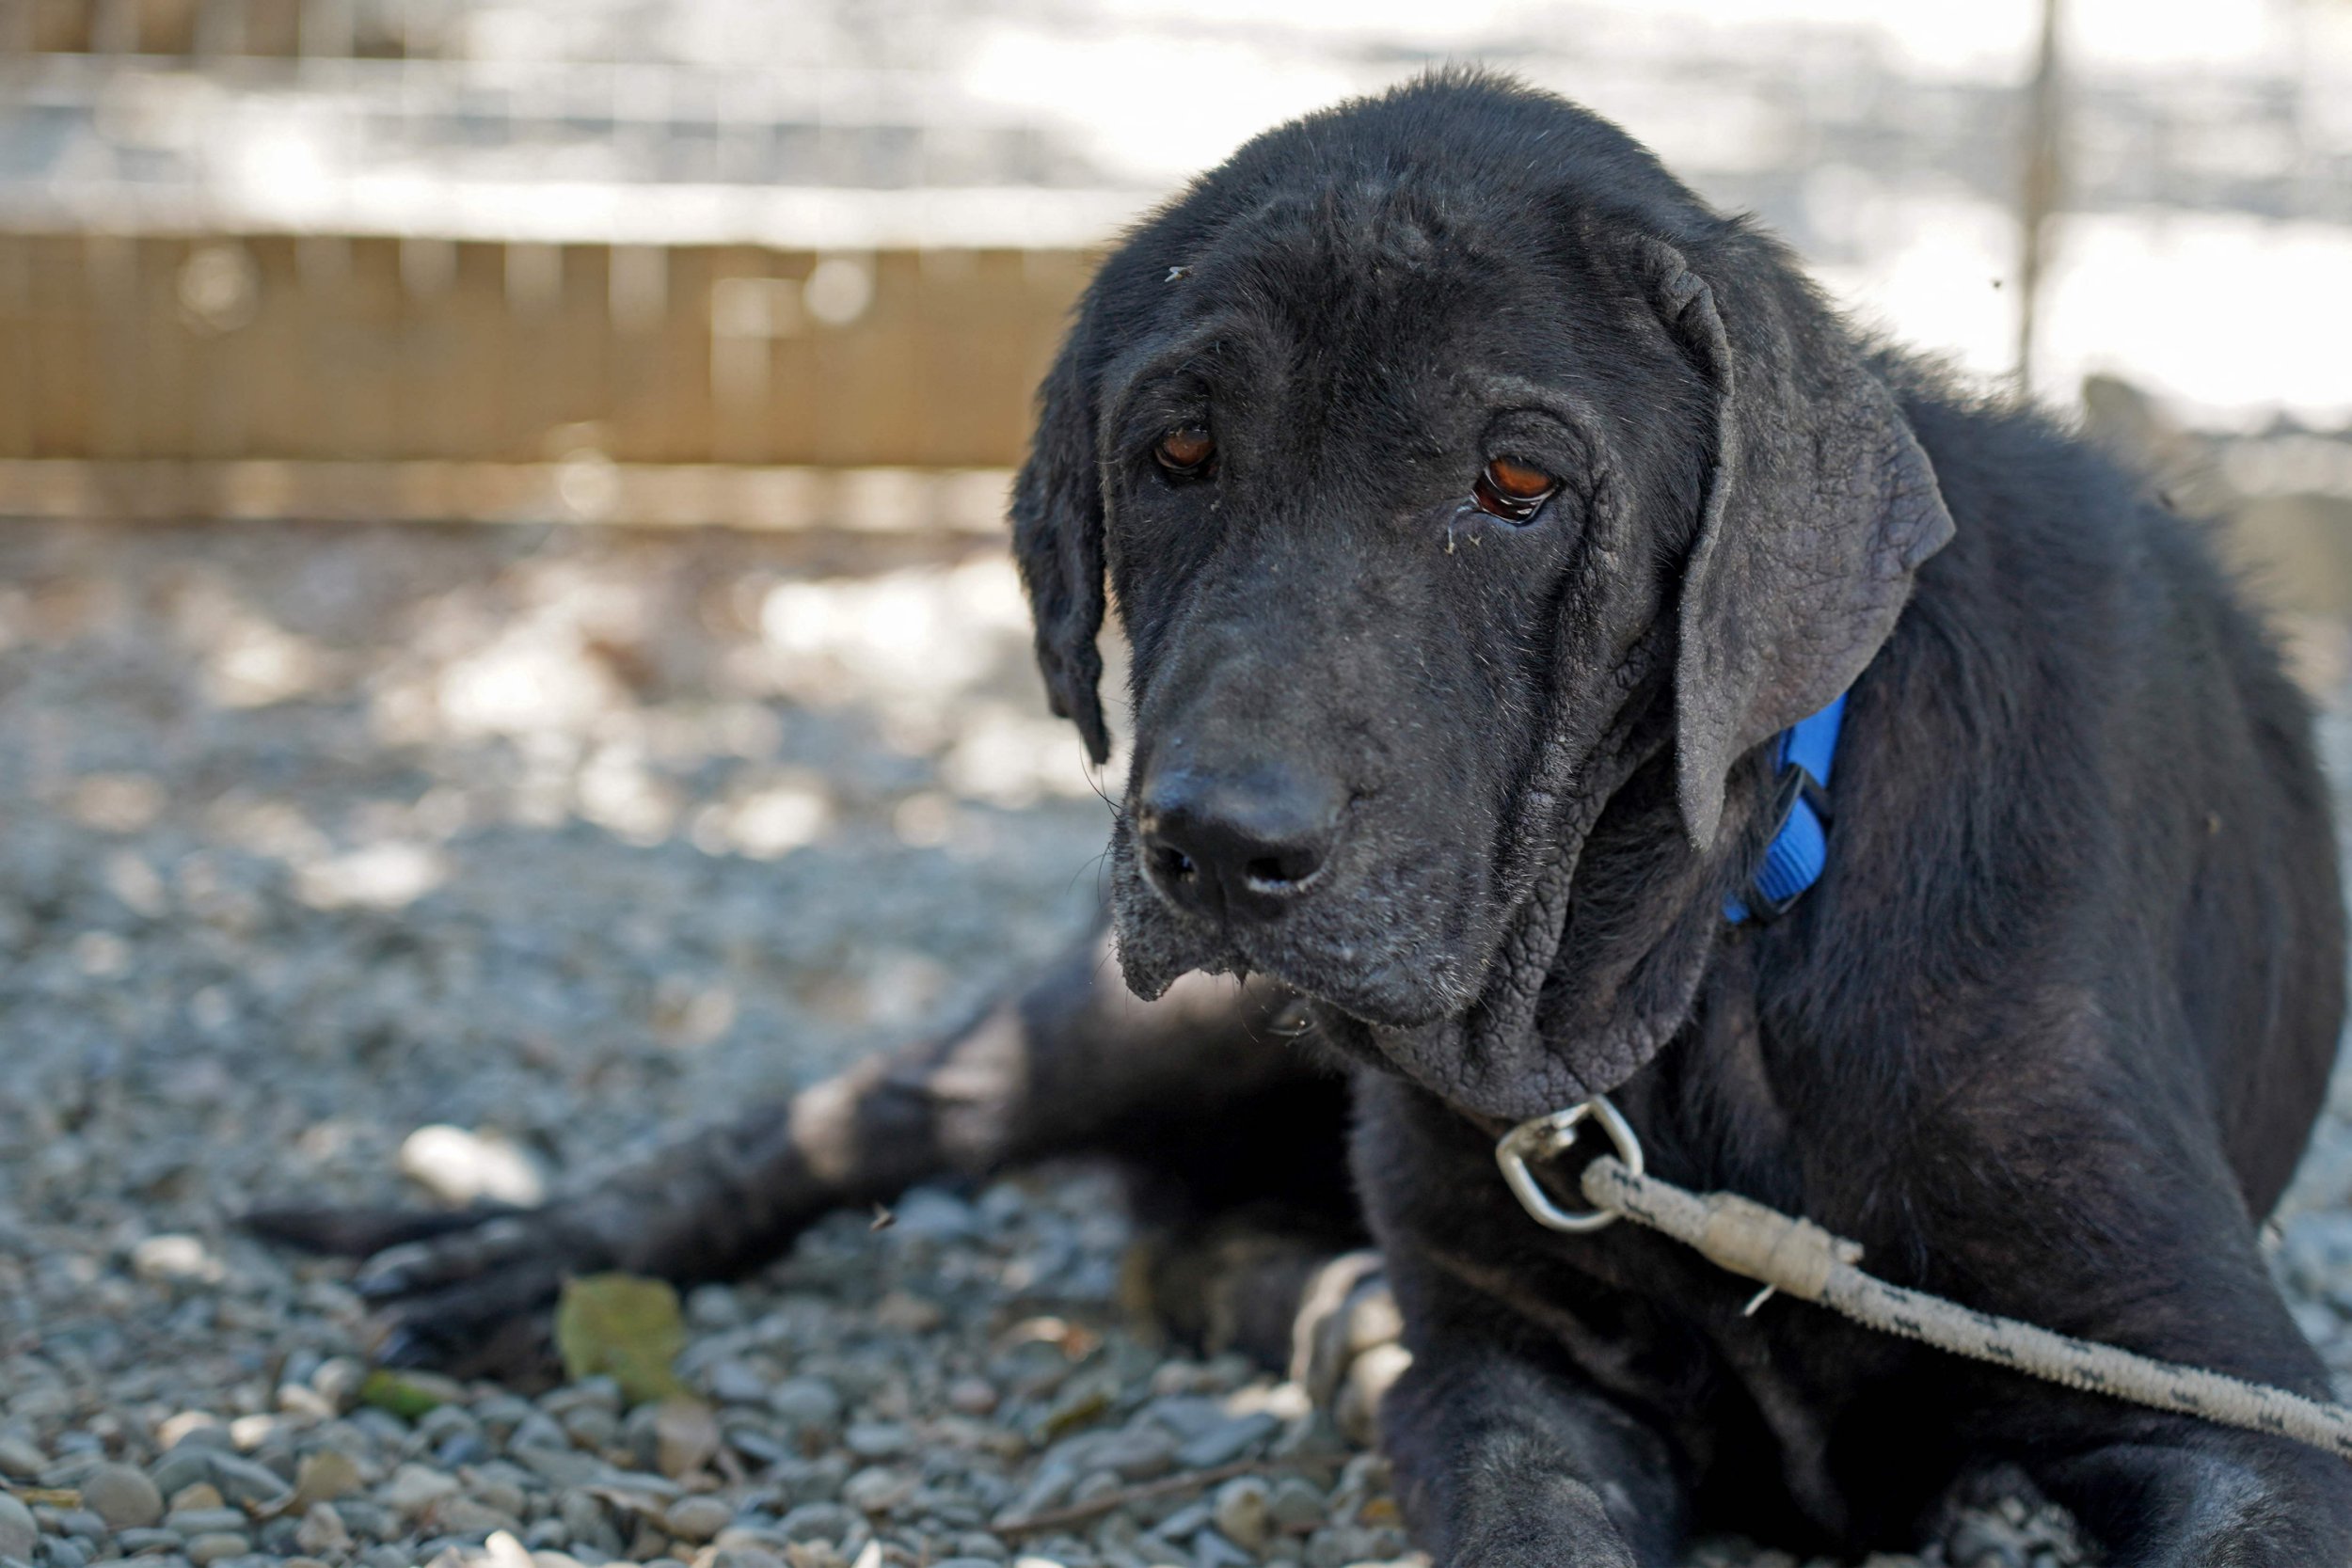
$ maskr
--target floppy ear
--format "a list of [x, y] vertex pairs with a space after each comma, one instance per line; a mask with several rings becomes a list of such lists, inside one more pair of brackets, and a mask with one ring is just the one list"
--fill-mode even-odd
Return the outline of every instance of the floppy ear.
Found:
[[1954, 530], [1929, 462], [1884, 381], [1872, 371], [1776, 246], [1760, 237], [1735, 231], [1712, 284], [1671, 244], [1645, 237], [1636, 242], [1637, 263], [1651, 304], [1715, 390], [1714, 446], [1698, 531], [1683, 578], [1676, 675], [1677, 793], [1683, 821], [1694, 848], [1713, 844], [1731, 765], [1747, 750], [1821, 707], [1854, 681], [1893, 628], [1918, 566], [1947, 542]]
[[1027, 460], [1016, 480], [1010, 506], [1014, 550], [1035, 620], [1035, 648], [1054, 713], [1074, 721], [1096, 766], [1107, 761], [1110, 746], [1098, 689], [1103, 665], [1096, 641], [1105, 609], [1103, 498], [1097, 464], [1093, 413], [1078, 371], [1083, 324], [1074, 325], [1041, 388], [1039, 420]]

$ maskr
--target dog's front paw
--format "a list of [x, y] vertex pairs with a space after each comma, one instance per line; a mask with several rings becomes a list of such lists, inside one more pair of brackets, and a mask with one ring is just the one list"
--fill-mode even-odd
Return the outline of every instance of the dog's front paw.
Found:
[[536, 1210], [485, 1210], [439, 1214], [372, 1210], [277, 1210], [247, 1215], [245, 1226], [261, 1236], [316, 1252], [363, 1258], [353, 1283], [382, 1328], [375, 1358], [387, 1366], [434, 1367], [470, 1376], [511, 1370], [543, 1356], [548, 1336], [542, 1310], [555, 1299], [565, 1277], [609, 1266], [598, 1243], [558, 1204]]
[[1472, 1520], [1464, 1521], [1453, 1534], [1450, 1548], [1437, 1556], [1440, 1568], [1646, 1568], [1643, 1560], [1609, 1517], [1597, 1492], [1579, 1481], [1559, 1476], [1517, 1497], [1490, 1498]]

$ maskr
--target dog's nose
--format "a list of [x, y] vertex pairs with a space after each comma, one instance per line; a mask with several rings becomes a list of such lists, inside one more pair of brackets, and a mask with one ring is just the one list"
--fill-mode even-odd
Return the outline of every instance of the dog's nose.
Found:
[[1338, 787], [1286, 768], [1264, 768], [1232, 776], [1183, 768], [1152, 774], [1138, 800], [1136, 818], [1145, 871], [1155, 886], [1179, 904], [1211, 915], [1223, 910], [1237, 921], [1271, 919], [1314, 886], [1331, 852], [1344, 799]]

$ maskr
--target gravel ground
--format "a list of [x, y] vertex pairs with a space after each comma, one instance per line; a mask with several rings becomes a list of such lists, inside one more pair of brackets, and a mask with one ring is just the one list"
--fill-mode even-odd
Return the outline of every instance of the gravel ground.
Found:
[[[624, 1560], [721, 1568], [969, 1568], [1014, 1558], [1111, 1568], [1334, 1568], [1408, 1556], [1381, 1469], [1287, 1387], [1239, 1363], [1173, 1354], [1117, 1307], [1127, 1227], [1103, 1173], [1072, 1167], [908, 1197], [886, 1230], [841, 1214], [757, 1280], [691, 1294], [681, 1373], [712, 1411], [638, 1404], [595, 1377], [539, 1395], [422, 1381], [404, 1415], [360, 1400], [364, 1326], [343, 1266], [286, 1258], [236, 1234], [229, 1216], [262, 1201], [535, 1196], [673, 1131], [952, 1019], [1056, 949], [1085, 921], [1104, 819], [1073, 740], [1041, 712], [1010, 567], [992, 549], [952, 559], [901, 543], [618, 537], [580, 531], [245, 529], [154, 531], [12, 524], [0, 537], [0, 1562], [76, 1568], [96, 1560], [555, 1568]], [[2279, 1272], [2340, 1375], [2352, 1365], [2352, 1098], [2339, 1094], [2283, 1227]], [[2078, 1560], [2055, 1515], [1998, 1498], [1958, 1515], [1915, 1562], [2032, 1568]], [[1716, 1542], [1694, 1563], [1786, 1566], [1786, 1556]], [[1085, 1504], [1095, 1512], [1025, 1532], [1003, 1521]], [[1154, 1481], [1219, 1465], [1222, 1484], [1148, 1491]]]

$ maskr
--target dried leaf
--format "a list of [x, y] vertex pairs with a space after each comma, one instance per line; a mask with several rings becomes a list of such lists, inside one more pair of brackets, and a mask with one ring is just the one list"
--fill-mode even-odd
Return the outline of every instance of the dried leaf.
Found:
[[664, 1281], [619, 1274], [602, 1274], [565, 1281], [555, 1319], [555, 1339], [568, 1377], [574, 1381], [599, 1374], [612, 1376], [631, 1402], [640, 1402], [685, 1393], [673, 1369], [688, 1339], [675, 1291]]
[[437, 1394], [419, 1383], [390, 1370], [379, 1369], [370, 1372], [363, 1381], [358, 1393], [359, 1402], [366, 1405], [384, 1410], [404, 1419], [413, 1421], [437, 1407], [443, 1402]]

